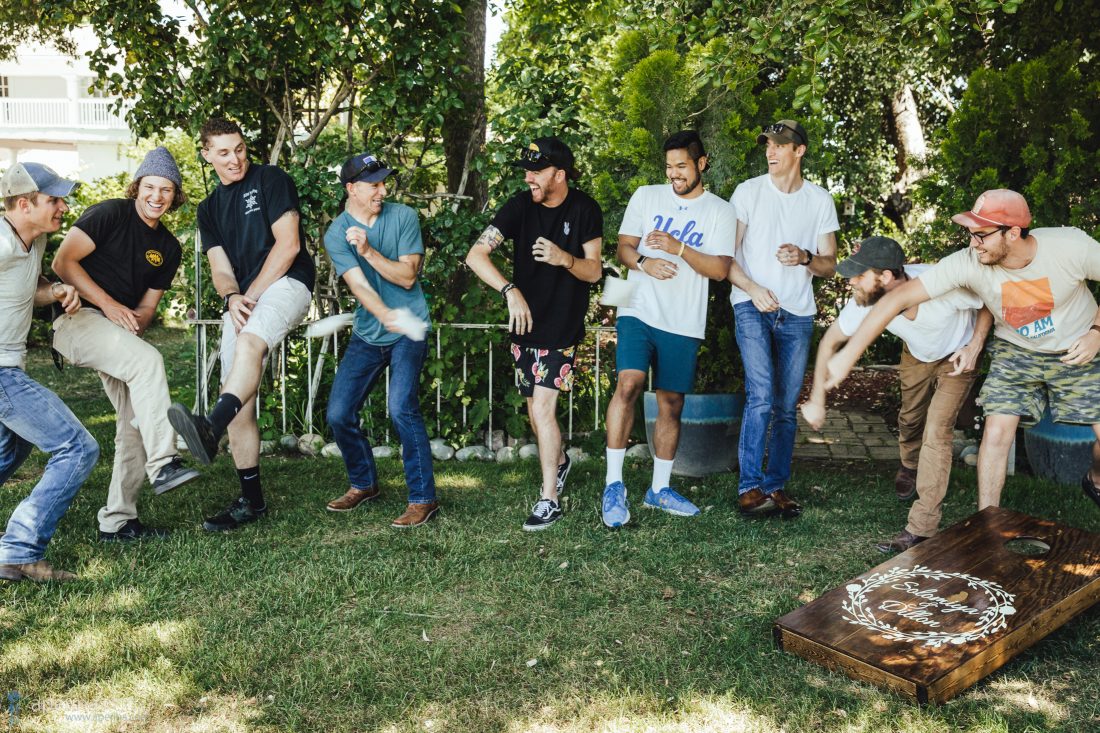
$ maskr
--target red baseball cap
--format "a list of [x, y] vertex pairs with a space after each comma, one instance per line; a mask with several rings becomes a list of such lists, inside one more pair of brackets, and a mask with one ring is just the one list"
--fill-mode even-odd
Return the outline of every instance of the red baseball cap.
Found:
[[960, 213], [952, 217], [952, 221], [965, 227], [972, 228], [988, 226], [999, 226], [1028, 228], [1032, 219], [1027, 202], [1021, 194], [1007, 189], [987, 190], [979, 196], [970, 211]]

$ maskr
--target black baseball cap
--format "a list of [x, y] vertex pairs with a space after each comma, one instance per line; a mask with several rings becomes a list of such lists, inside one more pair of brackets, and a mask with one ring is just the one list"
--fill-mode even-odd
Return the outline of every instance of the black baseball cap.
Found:
[[575, 168], [575, 161], [573, 153], [569, 147], [557, 137], [550, 136], [537, 139], [531, 142], [527, 148], [521, 151], [519, 159], [511, 164], [532, 171], [539, 171], [551, 166], [564, 170], [571, 180], [580, 177]]
[[896, 270], [902, 268], [905, 262], [905, 255], [899, 243], [892, 238], [881, 236], [872, 236], [862, 241], [850, 256], [837, 264], [836, 271], [839, 275], [845, 278], [857, 277], [869, 269], [890, 270]]
[[808, 146], [809, 140], [806, 132], [798, 121], [785, 119], [763, 127], [757, 138], [758, 144], [765, 144], [769, 139], [780, 144], [791, 144]]
[[347, 159], [341, 167], [340, 176], [341, 184], [355, 183], [361, 181], [376, 183], [383, 180], [394, 173], [394, 170], [368, 152], [364, 152]]

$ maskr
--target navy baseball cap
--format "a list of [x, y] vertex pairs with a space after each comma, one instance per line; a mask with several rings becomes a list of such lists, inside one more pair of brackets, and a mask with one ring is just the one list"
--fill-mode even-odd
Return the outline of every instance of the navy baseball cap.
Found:
[[67, 197], [80, 186], [79, 182], [63, 178], [51, 168], [42, 164], [30, 162], [18, 162], [8, 168], [0, 181], [0, 197], [5, 198], [40, 192], [48, 196]]
[[361, 181], [376, 183], [383, 180], [394, 173], [394, 169], [388, 167], [385, 163], [366, 151], [365, 153], [353, 156], [345, 161], [341, 168], [340, 175], [341, 184], [355, 183]]

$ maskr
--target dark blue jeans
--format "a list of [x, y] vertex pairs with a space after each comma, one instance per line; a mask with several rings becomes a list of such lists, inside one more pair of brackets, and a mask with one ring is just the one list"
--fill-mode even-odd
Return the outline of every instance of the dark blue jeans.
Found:
[[60, 520], [94, 467], [99, 454], [98, 444], [60, 398], [15, 367], [1, 367], [0, 372], [0, 484], [6, 481], [26, 458], [34, 445], [51, 456], [42, 476], [29, 495], [18, 504], [9, 519], [0, 546], [0, 564], [32, 563], [42, 558]]
[[[769, 313], [761, 313], [750, 301], [734, 305], [736, 337], [745, 371], [746, 398], [739, 443], [739, 494], [757, 487], [767, 494], [782, 489], [789, 479], [797, 426], [797, 401], [803, 382], [813, 330], [813, 316], [795, 316], [782, 309]], [[762, 466], [767, 455], [767, 470]]]
[[388, 407], [393, 425], [401, 441], [404, 470], [408, 487], [408, 502], [413, 503], [429, 503], [435, 501], [435, 484], [430, 446], [419, 404], [419, 383], [428, 348], [428, 342], [414, 342], [404, 336], [391, 345], [375, 346], [353, 335], [337, 371], [329, 397], [327, 419], [343, 456], [351, 487], [365, 490], [377, 483], [377, 473], [371, 445], [360, 429], [360, 412], [366, 399], [388, 365], [390, 370]]

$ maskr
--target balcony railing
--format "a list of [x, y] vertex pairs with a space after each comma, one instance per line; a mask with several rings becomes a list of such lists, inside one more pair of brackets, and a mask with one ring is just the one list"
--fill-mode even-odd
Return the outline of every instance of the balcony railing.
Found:
[[22, 99], [0, 98], [0, 129], [5, 127], [66, 128], [108, 130], [128, 130], [123, 114], [113, 111], [114, 101], [103, 99]]

